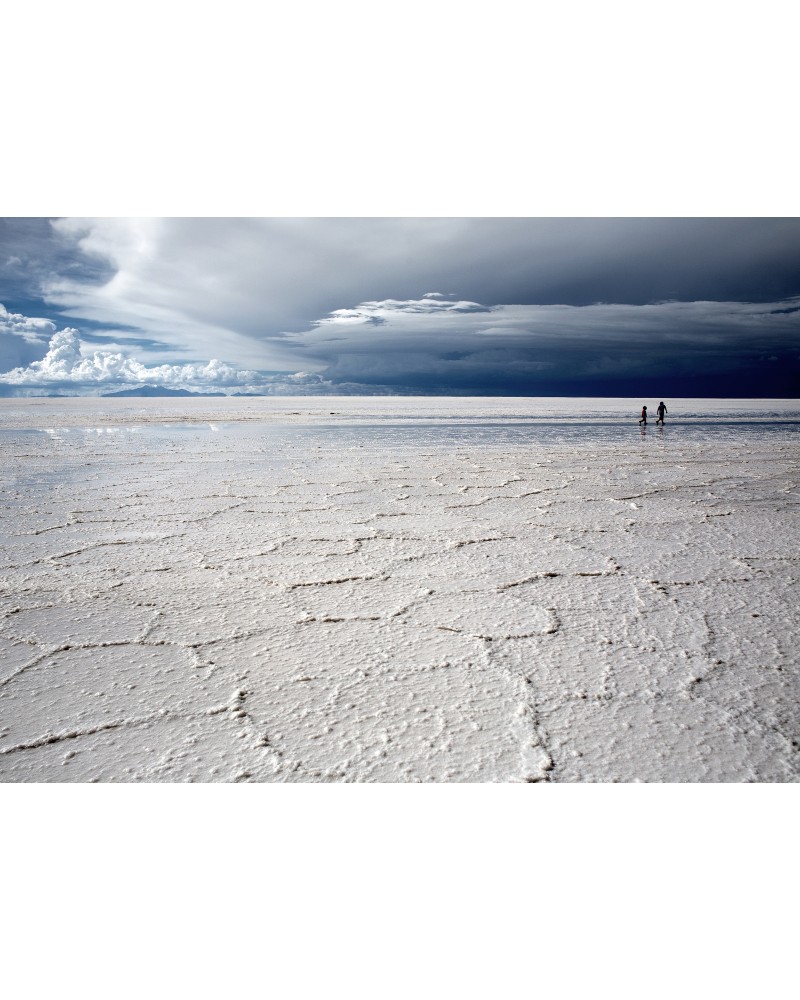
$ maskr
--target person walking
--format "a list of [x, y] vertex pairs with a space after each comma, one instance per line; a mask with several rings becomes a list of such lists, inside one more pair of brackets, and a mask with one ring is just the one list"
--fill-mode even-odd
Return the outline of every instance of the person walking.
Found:
[[641, 416], [639, 423], [641, 426], [643, 423], [646, 427], [647, 419], [647, 409], [646, 405], [642, 407]]
[[657, 418], [656, 424], [661, 423], [662, 427], [664, 424], [664, 416], [667, 412], [667, 408], [662, 400], [657, 407], [658, 420]]

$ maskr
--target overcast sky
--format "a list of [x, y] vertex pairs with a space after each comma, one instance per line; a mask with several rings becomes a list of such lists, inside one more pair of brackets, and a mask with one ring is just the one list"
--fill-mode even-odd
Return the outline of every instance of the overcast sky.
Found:
[[0, 219], [0, 391], [101, 392], [145, 382], [172, 387], [270, 392], [399, 392], [513, 395], [797, 396], [800, 392], [800, 219], [277, 219]]

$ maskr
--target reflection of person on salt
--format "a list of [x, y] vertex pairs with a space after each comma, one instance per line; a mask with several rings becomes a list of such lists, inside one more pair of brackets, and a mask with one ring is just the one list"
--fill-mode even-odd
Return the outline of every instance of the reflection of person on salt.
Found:
[[641, 416], [639, 423], [641, 426], [642, 424], [646, 425], [647, 421], [647, 409], [646, 405], [642, 407]]
[[664, 423], [664, 416], [667, 411], [667, 409], [663, 401], [661, 401], [658, 406], [657, 409], [658, 418], [656, 422], [658, 425], [659, 421], [663, 427]]

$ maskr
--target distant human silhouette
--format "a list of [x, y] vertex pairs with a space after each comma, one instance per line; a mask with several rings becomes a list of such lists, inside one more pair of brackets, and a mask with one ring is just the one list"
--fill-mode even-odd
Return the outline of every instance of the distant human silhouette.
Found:
[[664, 424], [664, 416], [667, 411], [667, 407], [665, 405], [663, 401], [661, 401], [658, 406], [657, 409], [658, 418], [656, 422], [657, 426], [660, 421], [662, 427]]
[[647, 421], [647, 407], [643, 405], [641, 413], [641, 417], [638, 424], [642, 425], [642, 424], [646, 425]]

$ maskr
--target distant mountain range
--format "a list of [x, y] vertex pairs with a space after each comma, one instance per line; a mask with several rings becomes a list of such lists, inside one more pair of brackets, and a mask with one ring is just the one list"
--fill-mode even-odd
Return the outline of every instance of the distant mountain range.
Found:
[[150, 385], [144, 385], [136, 388], [105, 393], [101, 398], [118, 397], [221, 397], [227, 394], [219, 392], [195, 392], [184, 389], [173, 389]]

